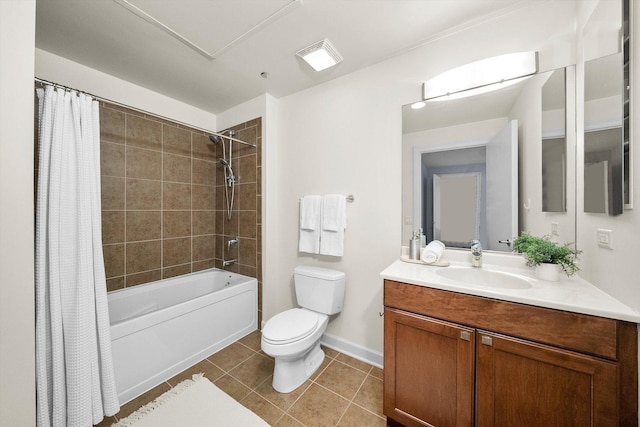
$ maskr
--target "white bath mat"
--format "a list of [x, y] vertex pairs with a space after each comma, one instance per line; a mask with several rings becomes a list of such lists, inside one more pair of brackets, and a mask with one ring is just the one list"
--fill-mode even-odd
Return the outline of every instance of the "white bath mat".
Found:
[[150, 403], [144, 406], [129, 416], [112, 425], [114, 427], [202, 427], [225, 426], [259, 427], [268, 426], [266, 422], [222, 391], [201, 374], [193, 375], [193, 380], [185, 380]]

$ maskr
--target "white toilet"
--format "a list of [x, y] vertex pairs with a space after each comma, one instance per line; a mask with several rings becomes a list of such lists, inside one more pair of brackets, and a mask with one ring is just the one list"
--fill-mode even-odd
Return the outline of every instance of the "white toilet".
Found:
[[320, 339], [327, 327], [330, 315], [336, 314], [341, 311], [344, 298], [345, 282], [345, 273], [325, 268], [306, 266], [297, 266], [294, 272], [294, 279], [297, 302], [303, 308], [294, 308], [278, 314], [267, 321], [262, 331], [261, 348], [266, 354], [275, 358], [273, 381], [273, 388], [280, 393], [289, 393], [301, 385], [313, 374], [323, 361], [325, 355], [320, 346]]

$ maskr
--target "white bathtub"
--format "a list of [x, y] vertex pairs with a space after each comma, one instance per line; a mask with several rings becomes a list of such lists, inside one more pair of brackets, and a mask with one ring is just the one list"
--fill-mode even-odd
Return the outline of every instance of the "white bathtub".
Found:
[[112, 347], [117, 394], [121, 405], [127, 402], [239, 339], [257, 329], [257, 279], [217, 269], [203, 271], [150, 283], [112, 292], [108, 294]]

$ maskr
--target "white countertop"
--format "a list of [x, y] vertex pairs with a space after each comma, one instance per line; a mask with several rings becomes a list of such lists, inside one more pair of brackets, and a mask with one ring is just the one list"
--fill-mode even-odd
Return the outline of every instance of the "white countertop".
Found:
[[516, 289], [494, 288], [455, 281], [442, 277], [435, 272], [439, 269], [458, 267], [470, 267], [470, 256], [467, 252], [446, 250], [443, 257], [451, 262], [451, 267], [441, 267], [405, 262], [399, 259], [393, 263], [380, 273], [381, 278], [427, 287], [537, 306], [633, 322], [640, 323], [640, 312], [637, 312], [580, 277], [574, 276], [568, 279], [563, 272], [558, 282], [552, 282], [536, 279], [533, 268], [526, 266], [523, 257], [510, 254], [484, 253], [483, 258], [483, 269], [515, 274], [527, 279], [532, 287], [525, 289]]

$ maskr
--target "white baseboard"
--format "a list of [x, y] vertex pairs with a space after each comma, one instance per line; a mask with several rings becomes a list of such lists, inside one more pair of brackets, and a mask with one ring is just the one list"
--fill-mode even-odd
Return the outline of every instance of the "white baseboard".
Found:
[[321, 344], [345, 354], [354, 358], [365, 362], [380, 368], [383, 368], [383, 354], [374, 350], [362, 346], [345, 340], [341, 338], [325, 333], [321, 338]]

